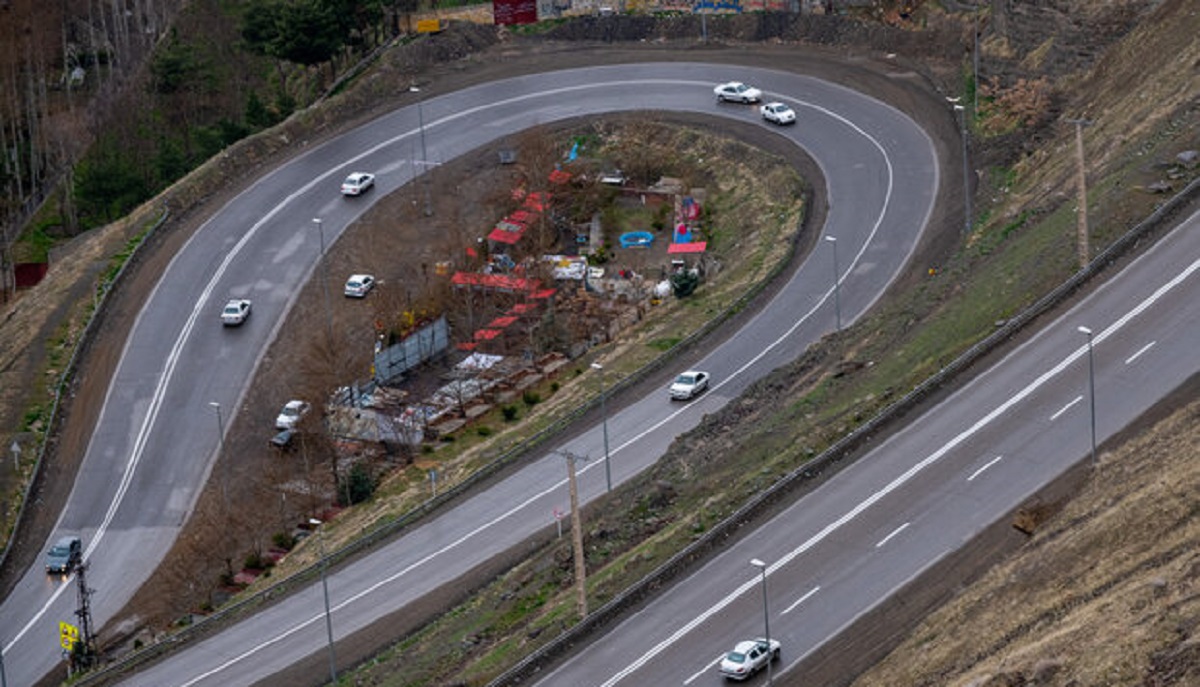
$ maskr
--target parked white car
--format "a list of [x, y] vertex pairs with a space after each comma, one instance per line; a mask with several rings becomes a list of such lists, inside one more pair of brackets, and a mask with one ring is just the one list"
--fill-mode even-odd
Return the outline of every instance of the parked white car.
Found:
[[294, 429], [299, 422], [310, 411], [310, 405], [306, 402], [299, 400], [290, 400], [283, 408], [275, 421], [275, 428], [279, 430], [287, 430]]
[[372, 275], [362, 274], [356, 274], [350, 276], [344, 287], [344, 295], [348, 297], [363, 298], [371, 291], [375, 284], [375, 279]]
[[763, 93], [758, 89], [741, 82], [734, 81], [718, 85], [714, 88], [714, 92], [719, 102], [730, 101], [745, 103], [751, 103], [760, 101]]

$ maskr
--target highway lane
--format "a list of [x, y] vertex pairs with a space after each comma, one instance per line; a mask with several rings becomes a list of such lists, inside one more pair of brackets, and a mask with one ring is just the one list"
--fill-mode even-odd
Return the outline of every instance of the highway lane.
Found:
[[[861, 616], [1080, 460], [1090, 460], [1090, 403], [1086, 336], [1076, 328], [1084, 325], [1094, 332], [1097, 438], [1099, 443], [1123, 429], [1200, 368], [1195, 342], [1200, 339], [1200, 215], [1195, 215], [1146, 254], [1001, 361], [783, 513], [740, 539], [736, 544], [541, 680], [538, 685], [721, 685], [715, 662], [736, 640], [764, 634], [761, 580], [751, 558], [768, 562], [767, 595], [772, 637], [783, 642], [783, 660], [775, 667], [786, 671]], [[749, 684], [765, 684], [764, 674]]]
[[[114, 615], [159, 562], [190, 511], [214, 461], [218, 442], [209, 418], [211, 401], [232, 412], [238, 405], [262, 351], [316, 265], [320, 240], [311, 219], [319, 216], [327, 243], [368, 206], [371, 196], [347, 202], [336, 193], [339, 180], [351, 169], [379, 169], [379, 196], [411, 181], [419, 134], [416, 108], [407, 106], [310, 151], [269, 174], [218, 212], [182, 249], [147, 302], [128, 343], [70, 501], [54, 533], [81, 532], [84, 536], [97, 625]], [[647, 64], [553, 72], [486, 84], [422, 102], [429, 163], [450, 159], [533, 125], [592, 113], [664, 109], [700, 112], [763, 126], [753, 107], [714, 104], [712, 83], [731, 78], [749, 79], [797, 108], [801, 125], [777, 132], [799, 142], [818, 160], [827, 176], [830, 210], [826, 232], [838, 237], [843, 322], [850, 322], [876, 299], [907, 259], [930, 212], [937, 187], [937, 170], [930, 141], [909, 119], [881, 103], [832, 84], [785, 72], [695, 64]], [[387, 611], [378, 595], [402, 604], [420, 596], [423, 581], [433, 585], [546, 525], [566, 501], [561, 458], [544, 457], [480, 498], [445, 513], [351, 570], [338, 571], [331, 581], [340, 636]], [[826, 254], [816, 254], [746, 329], [701, 363], [715, 374], [716, 388], [692, 405], [670, 405], [657, 395], [609, 418], [614, 481], [624, 480], [652, 462], [676, 436], [767, 371], [792, 358], [833, 325], [831, 264]], [[72, 620], [73, 595], [34, 569], [0, 608], [7, 672], [16, 685], [30, 684], [57, 661], [57, 621]], [[254, 660], [221, 665], [211, 684], [244, 684], [319, 648], [323, 634], [308, 643], [289, 637], [286, 654], [272, 662], [264, 659], [281, 641], [253, 652]], [[142, 684], [169, 684], [209, 671], [215, 650], [205, 648], [164, 664], [165, 673], [134, 680]], [[242, 329], [223, 331], [216, 319], [221, 303], [232, 295], [252, 298], [255, 313]], [[308, 620], [311, 600], [302, 595], [276, 608], [290, 616], [265, 620], [271, 630], [249, 630], [258, 639]], [[592, 462], [583, 472], [583, 498], [593, 498], [603, 491], [603, 476]], [[603, 451], [595, 429], [564, 447], [594, 457]], [[232, 643], [214, 654], [226, 659], [255, 644], [234, 631], [215, 639]], [[447, 577], [434, 579], [423, 572], [434, 564]], [[401, 571], [380, 594], [368, 590]]]
[[[838, 234], [842, 275], [842, 318], [849, 323], [870, 305], [904, 263], [929, 215], [938, 178], [929, 138], [895, 110], [847, 90], [793, 74], [690, 65], [644, 65], [547, 74], [483, 86], [423, 103], [431, 160], [444, 160], [478, 147], [480, 130], [491, 140], [531, 123], [617, 109], [686, 109], [757, 123], [758, 115], [751, 107], [714, 106], [711, 83], [742, 73], [774, 94], [788, 94], [804, 125], [778, 132], [803, 144], [827, 169], [830, 205], [828, 232]], [[412, 602], [480, 562], [552, 524], [554, 512], [566, 512], [565, 469], [558, 455], [546, 455], [474, 499], [432, 519], [365, 560], [330, 575], [335, 632], [342, 637]], [[608, 418], [614, 482], [622, 482], [651, 463], [673, 439], [758, 377], [793, 357], [833, 326], [832, 275], [828, 253], [818, 253], [744, 330], [700, 363], [715, 374], [716, 388], [690, 405], [670, 405], [662, 392]], [[263, 679], [324, 647], [318, 585], [132, 678], [133, 685], [241, 685]], [[587, 501], [605, 491], [600, 460], [582, 468], [581, 497]], [[599, 427], [558, 448], [596, 457], [602, 453]], [[299, 215], [318, 213], [329, 204], [318, 197], [300, 202], [314, 204]], [[862, 109], [870, 112], [871, 126], [850, 121]], [[369, 168], [387, 165], [382, 159], [354, 165]], [[447, 135], [451, 130], [467, 138], [466, 143]], [[629, 89], [643, 78], [642, 89]]]

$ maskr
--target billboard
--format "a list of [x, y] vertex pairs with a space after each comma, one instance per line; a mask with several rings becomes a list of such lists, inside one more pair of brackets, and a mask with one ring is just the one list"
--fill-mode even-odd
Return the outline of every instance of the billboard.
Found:
[[536, 0], [493, 0], [493, 8], [494, 24], [499, 25], [532, 24], [537, 22], [538, 18]]

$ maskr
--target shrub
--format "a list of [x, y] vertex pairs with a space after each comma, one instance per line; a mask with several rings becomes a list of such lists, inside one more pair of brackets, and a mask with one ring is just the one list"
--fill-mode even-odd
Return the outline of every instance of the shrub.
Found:
[[490, 436], [492, 433], [492, 429], [486, 425], [482, 425], [476, 428], [476, 432], [479, 436], [484, 437]]
[[523, 402], [528, 406], [533, 406], [541, 401], [541, 397], [537, 392], [530, 390], [525, 390], [522, 395]]
[[512, 422], [518, 419], [518, 408], [514, 405], [504, 405], [501, 410], [503, 417], [506, 422]]

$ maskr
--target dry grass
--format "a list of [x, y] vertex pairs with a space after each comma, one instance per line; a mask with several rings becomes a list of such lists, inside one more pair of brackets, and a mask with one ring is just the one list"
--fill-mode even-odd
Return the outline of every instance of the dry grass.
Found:
[[1019, 555], [998, 567], [949, 604], [928, 618], [892, 655], [853, 684], [862, 687], [878, 685], [998, 685], [1002, 684], [1089, 685], [1198, 684], [1200, 665], [1195, 661], [1174, 681], [1152, 682], [1162, 658], [1194, 644], [1190, 631], [1200, 614], [1200, 520], [1195, 496], [1200, 487], [1200, 402], [1194, 402], [1102, 457], [1098, 476], [1061, 512], [1042, 527]]

